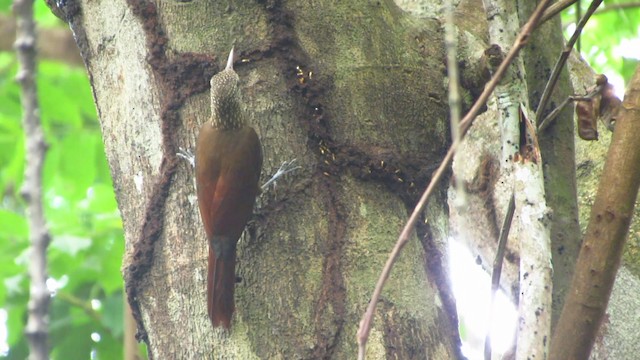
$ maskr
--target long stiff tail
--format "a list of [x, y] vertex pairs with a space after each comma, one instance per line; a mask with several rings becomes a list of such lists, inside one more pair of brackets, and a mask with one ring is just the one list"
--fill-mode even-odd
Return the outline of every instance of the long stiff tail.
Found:
[[209, 250], [208, 271], [207, 285], [208, 299], [208, 314], [214, 328], [222, 326], [229, 330], [232, 316], [234, 309], [234, 290], [236, 278], [235, 275], [235, 251], [230, 252], [233, 254], [224, 260], [222, 256], [218, 257], [210, 246]]

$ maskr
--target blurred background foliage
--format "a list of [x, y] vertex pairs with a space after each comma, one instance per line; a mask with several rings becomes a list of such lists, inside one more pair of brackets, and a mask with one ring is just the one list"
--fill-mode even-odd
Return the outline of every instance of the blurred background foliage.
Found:
[[[637, 65], [640, 54], [640, 2], [628, 0], [606, 0], [589, 20], [582, 32], [579, 42], [581, 54], [594, 69], [598, 73], [606, 74], [610, 80], [616, 87], [616, 92], [621, 98], [624, 92], [624, 85], [631, 77]], [[562, 13], [562, 20], [566, 39], [570, 37], [575, 29], [575, 25], [578, 21], [577, 16], [584, 13], [591, 1], [582, 0], [578, 2], [581, 6], [582, 11], [578, 11], [578, 6], [571, 6]]]
[[[42, 123], [48, 147], [43, 173], [43, 188], [45, 213], [52, 239], [48, 252], [50, 280], [47, 285], [54, 291], [50, 311], [51, 359], [117, 359], [123, 356], [123, 284], [120, 269], [124, 245], [122, 224], [117, 207], [89, 82], [84, 68], [39, 58], [37, 79]], [[25, 165], [24, 135], [21, 124], [20, 90], [14, 79], [18, 68], [14, 52], [0, 51], [0, 195], [0, 308], [4, 310], [5, 324], [1, 324], [0, 355], [12, 359], [25, 359], [28, 355], [27, 342], [22, 334], [26, 319], [29, 280], [27, 273], [28, 230], [25, 215], [25, 204], [20, 195]], [[51, 27], [64, 28], [64, 24], [52, 15], [43, 1], [36, 1], [35, 14], [39, 27], [44, 31]], [[4, 22], [11, 18], [10, 0], [0, 0], [0, 13]], [[1, 33], [0, 36], [13, 38], [13, 34]]]
[[[123, 356], [123, 285], [120, 269], [124, 245], [123, 232], [102, 143], [100, 129], [87, 76], [83, 67], [63, 62], [40, 59], [37, 81], [43, 126], [49, 146], [44, 167], [44, 204], [52, 241], [48, 251], [49, 261], [50, 287], [53, 291], [50, 321], [52, 359], [117, 359]], [[20, 91], [14, 79], [17, 71], [17, 61], [11, 49], [0, 49], [0, 265], [0, 358], [23, 359], [27, 357], [27, 344], [23, 334], [26, 317], [28, 294], [27, 260], [28, 232], [24, 202], [20, 195], [25, 162], [24, 137], [21, 124]], [[583, 32], [581, 47], [582, 54], [598, 72], [607, 74], [612, 79], [629, 79], [637, 64], [639, 41], [640, 9], [621, 6], [624, 1], [607, 1], [605, 8], [594, 16]], [[67, 27], [50, 13], [43, 1], [38, 0], [35, 7], [35, 16], [42, 32]], [[577, 13], [575, 5], [562, 14], [567, 36], [573, 31]], [[0, 24], [11, 18], [10, 0], [0, 0]], [[13, 34], [1, 31], [0, 38], [13, 39]], [[589, 5], [588, 1], [582, 1], [583, 9]]]

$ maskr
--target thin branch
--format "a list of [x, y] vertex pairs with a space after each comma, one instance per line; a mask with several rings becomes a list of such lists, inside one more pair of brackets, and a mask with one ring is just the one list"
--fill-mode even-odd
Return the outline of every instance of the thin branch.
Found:
[[[535, 123], [538, 127], [541, 123], [543, 112], [547, 105], [551, 96], [552, 91], [556, 84], [560, 74], [568, 58], [575, 43], [579, 37], [583, 28], [588, 20], [595, 11], [602, 1], [603, 0], [593, 0], [584, 16], [580, 19], [572, 36], [567, 43], [555, 65], [552, 73], [546, 85], [544, 90], [536, 112]], [[545, 125], [546, 128], [549, 125]]]
[[549, 6], [545, 11], [541, 18], [540, 23], [543, 23], [552, 18], [563, 10], [570, 6], [574, 4], [577, 0], [560, 0]]
[[17, 21], [15, 47], [20, 68], [16, 78], [22, 89], [23, 126], [26, 138], [26, 154], [27, 164], [25, 170], [25, 181], [21, 192], [27, 203], [27, 213], [30, 232], [30, 251], [29, 274], [31, 279], [30, 294], [28, 305], [28, 317], [25, 333], [29, 343], [31, 360], [48, 359], [48, 309], [50, 298], [50, 293], [46, 285], [47, 273], [47, 263], [46, 252], [50, 239], [44, 217], [42, 201], [42, 171], [46, 149], [43, 132], [40, 124], [39, 109], [35, 79], [36, 67], [36, 55], [35, 46], [36, 42], [35, 27], [33, 19], [33, 0], [15, 0], [13, 6]]
[[550, 113], [545, 118], [539, 125], [538, 128], [538, 133], [541, 133], [549, 127], [553, 121], [566, 106], [572, 101], [572, 97], [567, 97], [563, 102]]
[[100, 323], [102, 319], [101, 314], [92, 308], [91, 302], [80, 298], [70, 293], [65, 292], [61, 291], [57, 291], [56, 298], [65, 302], [74, 307], [81, 309], [84, 313], [95, 321], [95, 322]]
[[485, 338], [484, 351], [484, 356], [485, 360], [491, 360], [490, 332], [492, 320], [494, 316], [494, 307], [495, 297], [499, 287], [500, 278], [509, 232], [511, 228], [512, 221], [515, 210], [515, 196], [512, 192], [499, 237], [498, 246], [493, 264], [491, 286], [490, 315], [487, 334]]
[[538, 129], [538, 133], [541, 133], [548, 128], [560, 112], [570, 103], [577, 101], [592, 101], [593, 97], [599, 94], [602, 90], [602, 86], [597, 86], [594, 90], [589, 93], [585, 95], [581, 96], [576, 95], [567, 97], [563, 102], [550, 113], [546, 116], [544, 120], [539, 124]]
[[[359, 347], [359, 359], [365, 359], [366, 345], [371, 328], [374, 312], [383, 287], [400, 252], [406, 243], [427, 201], [444, 174], [451, 162], [457, 148], [453, 144], [449, 149], [438, 169], [437, 169], [402, 231], [386, 263], [378, 280], [373, 294], [366, 311], [363, 315], [357, 334], [357, 339]], [[528, 38], [536, 27], [543, 12], [550, 0], [542, 0], [528, 21], [523, 27], [510, 50], [483, 91], [460, 124], [462, 138], [466, 133], [473, 121], [504, 74], [510, 64], [527, 42]]]

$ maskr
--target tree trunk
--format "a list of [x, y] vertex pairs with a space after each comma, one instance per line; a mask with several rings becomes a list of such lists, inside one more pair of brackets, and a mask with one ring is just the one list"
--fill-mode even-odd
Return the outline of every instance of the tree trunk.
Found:
[[[580, 245], [581, 234], [578, 224], [586, 224], [610, 139], [610, 134], [602, 125], [599, 130], [600, 138], [599, 142], [587, 142], [575, 137], [573, 114], [570, 106], [560, 114], [552, 126], [539, 135], [548, 205], [552, 208], [552, 257], [554, 271], [553, 290], [553, 325], [557, 322], [571, 279], [573, 269]], [[482, 266], [489, 270], [494, 259], [498, 235], [506, 209], [506, 199], [497, 202], [493, 192], [497, 179], [496, 168], [500, 153], [497, 114], [490, 110], [480, 116], [469, 133], [454, 162], [454, 175], [468, 183], [469, 208], [465, 214], [458, 214], [453, 207], [450, 216], [453, 233], [467, 243]], [[638, 297], [631, 295], [640, 291], [638, 277], [637, 254], [640, 224], [636, 215], [625, 254], [625, 261], [616, 281], [609, 305], [608, 313], [591, 357], [595, 359], [634, 357], [640, 350], [639, 334], [630, 329], [638, 327]], [[545, 82], [564, 44], [557, 19], [552, 19], [534, 32], [523, 52], [530, 102], [533, 108], [537, 107]], [[458, 7], [460, 29], [465, 31], [461, 45], [467, 53], [464, 60], [471, 73], [474, 56], [488, 46], [485, 36], [484, 19], [473, 19], [474, 14], [482, 14], [481, 3], [464, 0]], [[572, 83], [567, 83], [567, 71], [563, 70], [549, 107], [555, 107], [570, 94], [584, 94], [586, 89], [595, 83], [593, 71], [583, 62], [579, 62], [572, 56], [569, 63]], [[518, 292], [518, 245], [509, 238], [501, 281], [502, 288], [516, 300]], [[520, 21], [524, 22], [535, 3], [519, 2]], [[580, 209], [580, 223], [576, 213], [576, 162], [577, 162]], [[574, 161], [574, 147], [579, 149]]]
[[[125, 232], [127, 252], [123, 267], [127, 291], [141, 339], [147, 343], [150, 356], [157, 359], [202, 358], [354, 358], [357, 351], [355, 332], [381, 269], [408, 214], [445, 150], [449, 139], [440, 23], [403, 12], [392, 2], [266, 1], [91, 1], [67, 2], [64, 11], [74, 31], [90, 76]], [[277, 187], [261, 195], [253, 219], [238, 248], [236, 311], [230, 332], [212, 331], [206, 312], [205, 288], [207, 245], [196, 203], [192, 168], [175, 157], [179, 147], [193, 148], [199, 125], [209, 117], [208, 84], [212, 75], [219, 71], [232, 44], [239, 55], [235, 65], [242, 82], [242, 97], [247, 115], [262, 140], [265, 178], [274, 173], [282, 161], [296, 158], [302, 169], [278, 182]], [[455, 308], [447, 283], [444, 258], [447, 218], [443, 191], [425, 213], [425, 219], [396, 266], [379, 304], [367, 354], [374, 358], [422, 358], [443, 359], [460, 357]]]

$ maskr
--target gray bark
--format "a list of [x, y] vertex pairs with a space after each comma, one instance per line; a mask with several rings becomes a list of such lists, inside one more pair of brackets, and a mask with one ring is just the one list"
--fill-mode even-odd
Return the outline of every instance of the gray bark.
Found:
[[[371, 2], [209, 2], [88, 1], [70, 2], [65, 10], [78, 40], [90, 76], [125, 232], [127, 252], [123, 267], [127, 290], [141, 334], [154, 358], [353, 358], [356, 352], [355, 331], [382, 266], [414, 202], [428, 180], [432, 168], [446, 149], [448, 136], [440, 24], [434, 20], [417, 20], [389, 1]], [[175, 158], [178, 146], [193, 148], [199, 125], [209, 117], [207, 81], [220, 67], [233, 43], [241, 60], [235, 65], [243, 83], [242, 96], [250, 122], [260, 136], [265, 156], [264, 177], [274, 172], [282, 161], [297, 158], [303, 169], [279, 182], [277, 188], [261, 195], [255, 216], [238, 247], [236, 310], [230, 334], [211, 330], [205, 303], [206, 242], [196, 205], [192, 169]], [[378, 308], [368, 351], [370, 358], [454, 358], [459, 356], [454, 304], [448, 289], [443, 255], [447, 224], [444, 197], [440, 196], [426, 212], [427, 225], [421, 225], [393, 272]]]
[[[552, 249], [554, 273], [553, 316], [554, 325], [562, 308], [563, 300], [571, 280], [573, 268], [580, 244], [581, 234], [579, 224], [586, 224], [609, 142], [610, 135], [603, 126], [599, 129], [600, 142], [585, 142], [575, 135], [572, 107], [568, 107], [558, 118], [552, 127], [540, 135], [546, 188], [549, 194], [547, 200], [553, 211], [552, 224]], [[454, 163], [454, 174], [469, 184], [470, 199], [467, 217], [452, 211], [451, 215], [452, 232], [468, 244], [482, 266], [489, 270], [495, 255], [497, 236], [507, 205], [497, 207], [493, 191], [497, 177], [497, 162], [500, 157], [497, 117], [496, 113], [486, 112], [476, 121]], [[637, 251], [639, 222], [634, 220], [623, 264], [609, 304], [610, 312], [592, 355], [593, 359], [624, 358], [638, 354], [640, 341], [636, 333], [627, 331], [630, 327], [639, 326], [638, 317], [633, 315], [640, 304], [629, 294], [638, 293]], [[558, 24], [552, 20], [534, 33], [524, 53], [531, 105], [536, 106], [551, 67], [561, 52], [562, 40]], [[552, 106], [558, 105], [569, 94], [584, 94], [585, 90], [595, 82], [593, 72], [585, 63], [579, 63], [573, 56], [570, 65], [571, 80], [569, 84], [566, 69], [561, 76], [558, 89], [553, 93]], [[500, 286], [516, 300], [518, 291], [518, 243], [509, 242]], [[461, 36], [463, 44], [467, 44], [467, 59], [472, 59], [487, 45], [480, 19], [473, 21], [459, 21], [460, 28], [466, 30]], [[472, 2], [462, 2], [459, 8], [466, 19], [479, 12]], [[578, 218], [575, 198], [577, 194], [580, 213]]]

